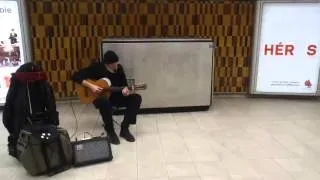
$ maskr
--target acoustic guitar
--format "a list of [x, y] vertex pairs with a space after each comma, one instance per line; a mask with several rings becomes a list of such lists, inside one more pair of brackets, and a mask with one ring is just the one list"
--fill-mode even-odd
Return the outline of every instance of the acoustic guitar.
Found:
[[[102, 88], [103, 89], [101, 93], [98, 94], [98, 95], [94, 93], [88, 88], [82, 85], [78, 85], [76, 89], [77, 93], [81, 103], [87, 104], [91, 103], [97, 98], [103, 96], [107, 98], [109, 98], [110, 97], [112, 92], [121, 92], [124, 87], [115, 86], [111, 86], [111, 83], [109, 79], [105, 78], [97, 80], [95, 80], [87, 79], [87, 81]], [[139, 85], [134, 84], [132, 87], [128, 87], [128, 88], [131, 94], [132, 93], [136, 90], [144, 90], [148, 87], [147, 86], [144, 82], [143, 84], [137, 84]]]

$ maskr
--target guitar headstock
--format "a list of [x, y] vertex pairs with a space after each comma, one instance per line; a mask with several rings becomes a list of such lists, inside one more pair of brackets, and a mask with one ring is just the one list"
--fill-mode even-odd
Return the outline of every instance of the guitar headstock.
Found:
[[145, 83], [141, 83], [143, 84], [135, 84], [135, 85], [131, 87], [129, 85], [129, 90], [145, 90], [147, 88], [147, 84]]
[[146, 89], [147, 88], [147, 84], [145, 83], [137, 85], [136, 84], [135, 89]]

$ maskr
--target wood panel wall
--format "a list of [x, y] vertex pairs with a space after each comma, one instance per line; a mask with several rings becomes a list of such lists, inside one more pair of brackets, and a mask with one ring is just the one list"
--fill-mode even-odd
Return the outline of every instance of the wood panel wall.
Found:
[[31, 36], [33, 60], [43, 66], [48, 72], [49, 79], [54, 88], [57, 98], [76, 96], [74, 84], [71, 80], [71, 74], [80, 68], [86, 66], [91, 62], [96, 61], [99, 56], [99, 44], [102, 39], [110, 37], [159, 38], [173, 37], [178, 38], [212, 38], [218, 47], [215, 52], [214, 92], [248, 92], [249, 72], [253, 32], [254, 14], [254, 1], [230, 1], [226, 0], [222, 1], [200, 0], [196, 1], [168, 0], [157, 1], [153, 0], [130, 0], [126, 1], [114, 0], [103, 1], [99, 0], [27, 0]]

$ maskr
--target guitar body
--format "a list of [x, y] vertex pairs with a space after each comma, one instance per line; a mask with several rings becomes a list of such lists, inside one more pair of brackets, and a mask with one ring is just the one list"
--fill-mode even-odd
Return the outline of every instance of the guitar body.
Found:
[[106, 81], [101, 79], [99, 80], [95, 80], [97, 81], [91, 80], [87, 80], [87, 81], [104, 89], [104, 91], [100, 94], [98, 96], [93, 93], [90, 89], [81, 85], [77, 85], [79, 86], [76, 88], [77, 93], [81, 103], [87, 104], [91, 103], [98, 97], [104, 96], [108, 98], [111, 96], [111, 91], [108, 91], [108, 90], [110, 87]]
[[[86, 104], [92, 103], [95, 99], [102, 96], [107, 98], [108, 100], [110, 97], [112, 92], [119, 91], [123, 91], [121, 90], [125, 87], [110, 87], [111, 83], [108, 79], [104, 78], [103, 79], [95, 80], [87, 79], [86, 81], [102, 88], [104, 90], [98, 95], [94, 94], [90, 89], [86, 87], [81, 85], [77, 85], [76, 90], [77, 93], [81, 103]], [[133, 85], [134, 87], [133, 91], [136, 90], [142, 90], [147, 88], [146, 84], [143, 84], [139, 85]], [[129, 89], [130, 90], [131, 90], [130, 86]]]

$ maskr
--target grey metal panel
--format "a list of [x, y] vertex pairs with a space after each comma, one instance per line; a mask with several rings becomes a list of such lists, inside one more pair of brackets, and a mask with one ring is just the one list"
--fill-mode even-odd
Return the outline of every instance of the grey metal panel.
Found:
[[112, 50], [117, 53], [129, 79], [134, 78], [137, 83], [147, 83], [147, 90], [139, 91], [143, 98], [142, 108], [160, 108], [177, 107], [200, 106], [211, 106], [212, 82], [213, 60], [213, 51], [212, 46], [213, 44], [211, 39], [108, 39], [103, 41], [101, 46], [102, 50], [102, 54], [108, 50]]
[[26, 0], [18, 0], [19, 9], [20, 15], [20, 21], [22, 36], [24, 55], [25, 62], [30, 62], [32, 61], [31, 52], [31, 45], [30, 34], [28, 24], [29, 26], [27, 8]]
[[[257, 81], [258, 69], [259, 63], [258, 58], [258, 54], [260, 47], [261, 28], [263, 11], [263, 5], [266, 3], [320, 3], [320, 0], [261, 0], [256, 3], [256, 12], [255, 23], [253, 48], [252, 64], [251, 68], [250, 89], [249, 87], [251, 95], [252, 94], [267, 95], [292, 95], [307, 96], [314, 95], [313, 93], [309, 94], [301, 93], [276, 93], [258, 92], [256, 91]], [[320, 95], [320, 87], [319, 85], [317, 90], [317, 91], [315, 95], [318, 96]], [[320, 84], [320, 78], [319, 78], [318, 83], [319, 84]], [[320, 77], [320, 73], [319, 76]]]

